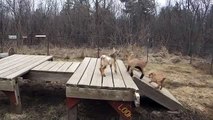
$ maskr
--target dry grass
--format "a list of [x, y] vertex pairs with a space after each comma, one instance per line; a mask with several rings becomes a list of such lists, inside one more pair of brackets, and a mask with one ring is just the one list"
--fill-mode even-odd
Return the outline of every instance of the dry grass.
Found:
[[[213, 119], [213, 76], [208, 74], [204, 70], [196, 69], [198, 68], [191, 65], [190, 66], [188, 57], [178, 54], [178, 56], [173, 54], [169, 54], [165, 48], [163, 48], [157, 52], [153, 50], [149, 50], [152, 52], [149, 56], [149, 63], [145, 69], [145, 73], [147, 73], [151, 70], [157, 70], [161, 71], [165, 73], [167, 77], [164, 87], [168, 89], [184, 106], [186, 108], [196, 114], [197, 112], [203, 114], [204, 116], [203, 118], [207, 117], [209, 119]], [[77, 61], [79, 61], [88, 56], [91, 57], [97, 57], [97, 50], [90, 48], [71, 48], [73, 49], [65, 48], [50, 48], [50, 54], [54, 56], [54, 60]], [[3, 114], [8, 106], [0, 105], [1, 109], [0, 110], [0, 118], [2, 115], [4, 119], [14, 120], [23, 119], [32, 119], [28, 117], [37, 118], [34, 116], [44, 115], [41, 117], [48, 118], [44, 116], [50, 116], [58, 114], [59, 108], [64, 109], [62, 103], [57, 104], [53, 105], [40, 104], [39, 107], [43, 107], [44, 111], [40, 112], [35, 111], [36, 108], [27, 108], [27, 111], [24, 112], [24, 114], [19, 116], [15, 115], [15, 117], [9, 113]], [[139, 57], [146, 59], [146, 49], [134, 46], [129, 46], [125, 47], [120, 47], [121, 53], [120, 59], [124, 59], [123, 56], [127, 50], [132, 51]], [[46, 49], [31, 49], [27, 47], [22, 47], [24, 48], [18, 50], [18, 53], [25, 54], [45, 54]], [[107, 54], [111, 52], [111, 49], [107, 48], [102, 49], [100, 54]], [[178, 57], [181, 61], [174, 63], [172, 62], [172, 58], [176, 59]], [[28, 114], [29, 111], [33, 111], [29, 113], [32, 115]], [[50, 119], [55, 119], [54, 116]], [[28, 99], [31, 100], [33, 99]], [[56, 117], [58, 120], [57, 116]]]

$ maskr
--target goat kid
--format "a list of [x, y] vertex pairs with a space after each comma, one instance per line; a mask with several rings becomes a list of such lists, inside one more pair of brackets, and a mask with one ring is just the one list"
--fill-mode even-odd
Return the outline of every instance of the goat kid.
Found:
[[105, 77], [106, 76], [104, 70], [105, 72], [106, 67], [109, 65], [112, 70], [112, 66], [114, 66], [115, 72], [116, 73], [117, 73], [116, 58], [118, 55], [120, 51], [118, 51], [113, 48], [113, 53], [111, 54], [108, 55], [110, 56], [104, 55], [103, 55], [99, 58], [101, 59], [100, 62], [100, 66], [99, 70], [100, 70], [102, 76]]
[[142, 73], [140, 77], [141, 80], [144, 76], [144, 69], [147, 64], [147, 60], [146, 62], [142, 59], [135, 58], [133, 53], [128, 53], [126, 56], [127, 60], [127, 64], [128, 64], [127, 68], [127, 72], [131, 71], [130, 72], [130, 75], [133, 76], [133, 71], [135, 68], [139, 70], [140, 70], [141, 74]]
[[157, 89], [161, 88], [159, 89], [161, 90], [163, 86], [163, 84], [166, 78], [163, 73], [159, 72], [152, 72], [149, 74], [149, 78], [152, 80], [148, 83], [156, 82], [154, 83], [158, 83], [157, 84], [156, 90]]

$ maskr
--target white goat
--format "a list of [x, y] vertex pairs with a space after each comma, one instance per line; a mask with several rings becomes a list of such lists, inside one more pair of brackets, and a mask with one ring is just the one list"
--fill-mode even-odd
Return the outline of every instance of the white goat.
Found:
[[116, 58], [118, 55], [119, 51], [118, 51], [113, 48], [113, 53], [108, 56], [107, 55], [103, 55], [99, 58], [101, 59], [100, 62], [100, 66], [99, 70], [100, 70], [102, 76], [104, 77], [107, 75], [105, 75], [104, 71], [108, 65], [109, 65], [112, 70], [112, 66], [114, 66], [115, 72], [116, 73], [117, 73]]

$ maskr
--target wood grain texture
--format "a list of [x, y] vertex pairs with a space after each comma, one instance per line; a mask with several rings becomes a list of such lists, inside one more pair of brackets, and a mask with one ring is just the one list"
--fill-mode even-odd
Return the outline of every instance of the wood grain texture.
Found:
[[[40, 68], [41, 71], [47, 71], [53, 67], [54, 66], [58, 63], [54, 61], [48, 61], [50, 63]], [[38, 66], [40, 66], [39, 64]], [[46, 61], [47, 62], [47, 61]]]
[[107, 76], [103, 77], [103, 81], [102, 86], [105, 87], [112, 87], [110, 88], [114, 87], [112, 76], [112, 72], [110, 68], [110, 66], [107, 66], [106, 70], [105, 68], [105, 75]]
[[66, 62], [59, 61], [57, 64], [50, 69], [48, 70], [51, 71], [56, 71], [61, 68], [64, 64]]
[[85, 72], [79, 82], [78, 85], [88, 85], [86, 86], [90, 85], [91, 79], [92, 79], [96, 64], [97, 60], [96, 58], [91, 58], [90, 62], [88, 66], [85, 71]]
[[15, 80], [14, 82], [14, 80], [6, 80], [0, 79], [0, 92], [1, 90], [4, 91], [14, 91]]
[[85, 58], [80, 65], [76, 71], [69, 80], [68, 79], [67, 85], [77, 85], [83, 75], [85, 70], [87, 67], [89, 63], [91, 58]]
[[119, 88], [125, 88], [126, 87], [123, 79], [118, 65], [117, 64], [118, 69], [117, 67], [117, 73], [114, 73], [113, 71], [113, 73], [114, 87]]
[[138, 90], [138, 88], [134, 82], [132, 78], [127, 71], [127, 70], [124, 64], [121, 60], [117, 60], [118, 65], [123, 79], [127, 88], [131, 88], [137, 90]]
[[29, 70], [42, 63], [48, 60], [52, 59], [52, 56], [42, 56], [34, 58], [34, 60], [32, 60], [29, 64], [25, 64], [25, 65], [19, 67], [18, 70], [16, 67], [16, 71], [11, 74], [11, 73], [6, 75], [6, 78], [9, 79], [13, 79], [14, 78], [22, 75], [29, 71]]
[[72, 64], [72, 62], [65, 62], [62, 67], [60, 67], [57, 71], [63, 72], [67, 71], [67, 70]]
[[84, 88], [76, 87], [66, 86], [66, 95], [67, 97], [78, 98], [89, 99], [106, 100], [123, 101], [134, 101], [135, 97], [134, 99], [134, 90], [130, 89], [116, 90], [106, 89], [90, 88]]
[[31, 57], [33, 56], [19, 56], [21, 57], [17, 59], [13, 59], [6, 62], [0, 64], [0, 73], [2, 69], [3, 70], [14, 66], [15, 65], [20, 64], [24, 64], [22, 63]]
[[96, 65], [94, 73], [92, 79], [90, 86], [98, 87], [102, 86], [102, 78], [101, 74], [99, 70], [100, 66], [100, 59], [98, 59]]
[[71, 72], [71, 73], [75, 72], [78, 67], [79, 67], [80, 63], [81, 62], [73, 62], [73, 64], [65, 71], [67, 72]]
[[36, 70], [34, 71], [39, 70], [50, 63], [52, 62], [50, 61], [46, 61], [41, 64], [33, 68], [32, 70]]

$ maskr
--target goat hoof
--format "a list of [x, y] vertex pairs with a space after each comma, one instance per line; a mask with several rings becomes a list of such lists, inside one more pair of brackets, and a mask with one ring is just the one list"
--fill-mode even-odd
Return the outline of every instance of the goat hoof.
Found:
[[155, 87], [155, 89], [159, 89], [159, 87]]

